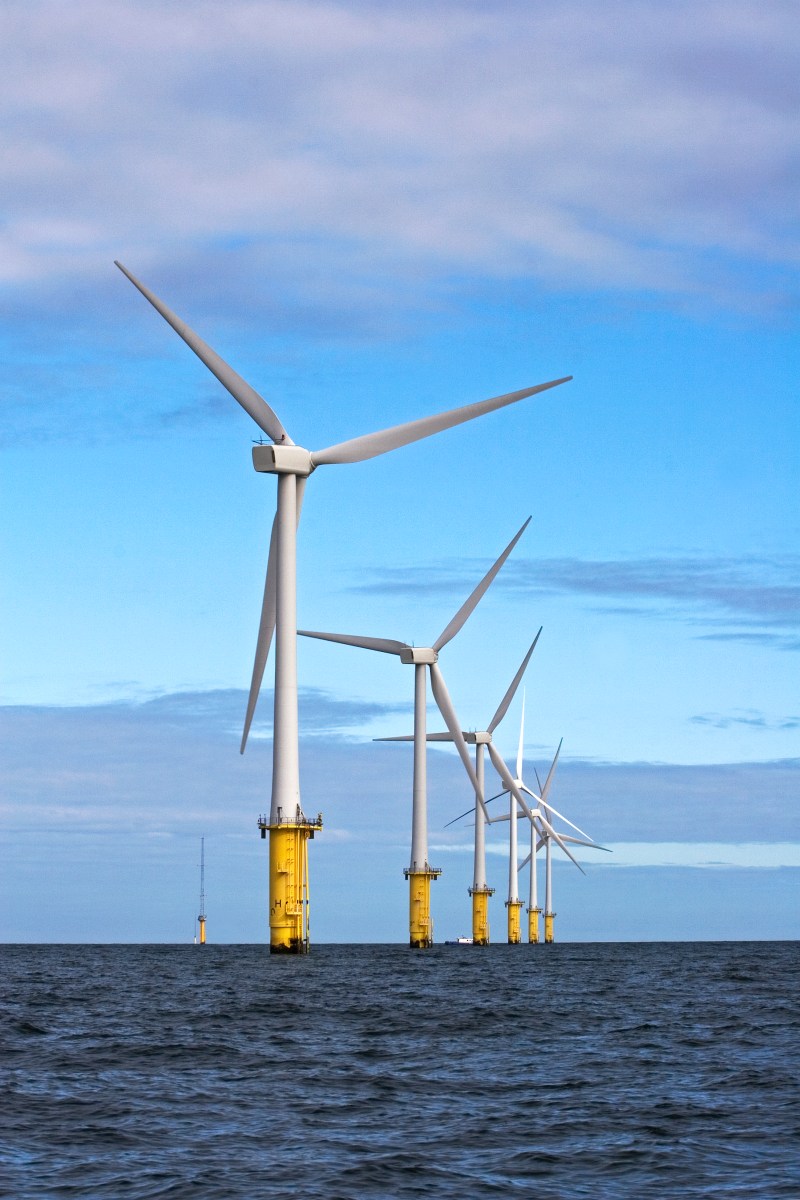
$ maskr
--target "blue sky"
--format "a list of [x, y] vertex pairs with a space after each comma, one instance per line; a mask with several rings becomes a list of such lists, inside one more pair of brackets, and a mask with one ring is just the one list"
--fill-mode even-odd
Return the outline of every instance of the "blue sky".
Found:
[[[299, 624], [426, 643], [437, 635], [528, 513], [532, 524], [478, 610], [441, 659], [463, 725], [485, 725], [540, 624], [544, 630], [527, 675], [526, 761], [541, 767], [565, 738], [552, 801], [616, 853], [601, 864], [557, 869], [558, 936], [573, 938], [797, 937], [800, 593], [797, 379], [797, 23], [793, 4], [720, 4], [236, 3], [6, 4], [0, 17], [4, 150], [0, 258], [4, 366], [0, 436], [4, 504], [1, 669], [3, 940], [183, 940], [192, 934], [200, 835], [206, 835], [210, 937], [242, 942], [265, 938], [266, 857], [253, 823], [269, 802], [269, 693], [244, 760], [237, 753], [274, 505], [274, 484], [251, 469], [252, 423], [111, 264], [119, 257], [266, 397], [298, 443], [313, 447], [570, 373], [573, 383], [372, 462], [317, 471], [309, 483], [299, 542]], [[409, 729], [412, 676], [392, 659], [312, 642], [300, 646], [303, 798], [327, 823], [313, 847], [313, 937], [334, 938], [344, 913], [354, 939], [403, 940], [411, 754], [371, 739]], [[445, 871], [433, 894], [440, 937], [467, 929], [470, 830], [443, 827], [470, 799], [455, 756], [431, 752], [431, 842]], [[515, 703], [499, 733], [500, 750], [512, 757], [520, 717]], [[500, 893], [505, 871], [499, 834], [489, 860]]]

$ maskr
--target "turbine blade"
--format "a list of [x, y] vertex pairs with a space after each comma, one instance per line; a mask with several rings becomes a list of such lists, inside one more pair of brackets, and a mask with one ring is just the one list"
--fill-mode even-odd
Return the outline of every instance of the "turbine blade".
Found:
[[527, 667], [528, 663], [542, 631], [541, 626], [538, 632], [502, 701], [488, 727], [488, 732], [493, 733], [504, 717], [508, 709], [517, 689]]
[[[507, 794], [502, 792], [485, 801], [483, 808], [486, 819], [489, 823], [494, 823], [498, 820], [508, 819], [508, 816], [491, 818], [487, 815], [486, 804]], [[472, 806], [458, 817], [454, 818], [443, 827], [445, 828], [466, 816], [470, 815], [474, 813], [474, 806]]]
[[[430, 742], [453, 742], [452, 734], [448, 733], [426, 733], [426, 740]], [[401, 736], [393, 736], [373, 739], [374, 741], [387, 742], [414, 742], [414, 735], [403, 735]]]
[[525, 694], [525, 693], [523, 693], [520, 728], [516, 766], [516, 778], [521, 781], [522, 775], [524, 735]]
[[314, 638], [391, 654], [399, 655], [408, 648], [404, 643], [393, 640], [342, 634], [318, 632], [303, 630], [297, 630], [299, 636]]
[[433, 650], [437, 652], [443, 648], [459, 631], [478, 604], [530, 522], [532, 517], [528, 517], [511, 541], [444, 630], [433, 644]]
[[251, 417], [260, 428], [276, 443], [293, 444], [277, 415], [260, 395], [153, 293], [138, 280], [116, 259], [114, 263], [171, 326]]
[[[244, 754], [261, 686], [276, 622], [277, 588], [277, 514], [272, 527], [262, 608], [250, 689], [240, 749], [240, 754]], [[307, 479], [299, 476], [296, 480], [296, 520], [299, 525]]]
[[508, 789], [504, 789], [500, 792], [491, 797], [486, 801], [487, 804], [493, 800], [506, 796], [508, 793]]
[[585, 876], [585, 872], [578, 862], [568, 849], [563, 840], [546, 818], [541, 813], [539, 819], [546, 833], [554, 839], [565, 854]]
[[[550, 788], [550, 786], [555, 772], [563, 741], [563, 737], [560, 741], [555, 755], [543, 788], [541, 792], [541, 797], [545, 800]], [[537, 783], [538, 781], [538, 774], [537, 776]]]
[[520, 871], [530, 863], [532, 857], [530, 851], [527, 856], [520, 862], [518, 864], [518, 871]]
[[467, 816], [474, 814], [474, 806], [471, 806], [470, 808], [455, 818], [452, 819], [445, 824], [442, 828], [446, 828]]
[[260, 621], [250, 688], [240, 748], [240, 755], [244, 753], [260, 690], [276, 622], [277, 600], [277, 570], [276, 566], [277, 546], [277, 515], [273, 522]]
[[547, 809], [548, 813], [551, 813], [557, 817], [579, 833], [585, 838], [589, 839], [589, 842], [583, 844], [595, 844], [588, 833], [573, 823], [544, 799], [540, 797], [540, 803]]
[[484, 814], [488, 819], [488, 814], [485, 802], [462, 731], [441, 671], [436, 663], [429, 663], [432, 693], [442, 716], [446, 723], [464, 765]]
[[609, 853], [614, 853], [611, 849], [602, 846], [591, 841], [586, 841], [564, 834], [562, 836], [564, 841], [570, 844], [580, 845], [589, 848], [603, 851]]
[[363, 461], [424, 438], [571, 380], [570, 376], [465, 406], [358, 437], [312, 453], [311, 457], [314, 465], [339, 464]]
[[522, 809], [525, 816], [530, 820], [534, 821], [534, 815], [512, 777], [505, 763], [493, 743], [488, 743], [488, 749], [491, 760], [502, 780], [507, 791], [511, 792]]

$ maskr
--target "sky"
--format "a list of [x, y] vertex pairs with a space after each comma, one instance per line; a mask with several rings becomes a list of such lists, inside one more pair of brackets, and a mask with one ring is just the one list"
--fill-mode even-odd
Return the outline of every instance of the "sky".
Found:
[[[540, 625], [543, 631], [525, 678], [525, 774], [541, 773], [564, 738], [552, 803], [614, 853], [583, 852], [584, 878], [565, 860], [555, 867], [556, 937], [573, 941], [798, 937], [800, 863], [800, 597], [798, 367], [798, 26], [794, 4], [721, 3], [309, 2], [9, 2], [0, 13], [2, 404], [0, 411], [1, 528], [0, 740], [1, 941], [190, 941], [198, 908], [200, 837], [205, 837], [209, 941], [266, 942], [267, 861], [255, 820], [270, 807], [271, 666], [247, 754], [238, 753], [275, 501], [273, 481], [251, 469], [255, 425], [112, 264], [120, 259], [268, 400], [296, 443], [312, 448], [570, 374], [573, 382], [370, 462], [320, 469], [310, 478], [298, 542], [298, 624], [430, 645], [528, 515], [533, 520], [505, 567], [440, 662], [464, 729], [485, 728]], [[300, 642], [302, 804], [325, 821], [311, 848], [312, 941], [405, 941], [411, 776], [410, 748], [372, 740], [411, 731], [412, 675], [393, 658], [320, 642]], [[470, 804], [470, 785], [452, 748], [429, 752], [430, 859], [444, 870], [432, 893], [437, 940], [468, 932], [472, 828], [446, 823]], [[492, 938], [502, 938], [508, 854], [500, 825], [489, 837]], [[520, 692], [494, 739], [509, 762], [519, 739]]]

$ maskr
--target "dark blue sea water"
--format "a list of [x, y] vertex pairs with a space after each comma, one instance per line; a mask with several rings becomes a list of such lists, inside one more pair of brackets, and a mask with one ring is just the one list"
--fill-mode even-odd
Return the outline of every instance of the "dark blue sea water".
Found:
[[529, 1196], [534, 1197], [800, 1197], [798, 1067], [797, 943], [670, 944], [438, 947], [420, 954], [397, 946], [314, 946], [308, 958], [278, 958], [255, 946], [0, 946], [2, 1031], [1, 1194], [23, 1200], [47, 1197], [362, 1198]]

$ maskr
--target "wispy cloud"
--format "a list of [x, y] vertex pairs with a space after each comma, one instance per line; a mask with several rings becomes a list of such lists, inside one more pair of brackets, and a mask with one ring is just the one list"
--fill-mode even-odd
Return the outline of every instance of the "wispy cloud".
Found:
[[[255, 814], [268, 806], [271, 756], [269, 740], [256, 739], [242, 758], [237, 751], [246, 694], [237, 690], [168, 694], [141, 703], [123, 702], [80, 707], [0, 707], [0, 791], [6, 825], [34, 829], [49, 821], [51, 829], [192, 830], [201, 819], [205, 828], [219, 831], [241, 828], [242, 814]], [[552, 802], [601, 842], [624, 836], [633, 841], [736, 841], [739, 836], [776, 842], [797, 840], [799, 760], [687, 766], [646, 763], [602, 763], [568, 759], [562, 762]], [[340, 702], [322, 692], [303, 694], [301, 757], [304, 802], [310, 809], [323, 808], [330, 823], [364, 843], [404, 843], [408, 833], [411, 756], [407, 746], [373, 744], [358, 728], [374, 717], [377, 705]], [[451, 750], [430, 749], [428, 766], [431, 831], [440, 829], [469, 803], [468, 787], [460, 762]], [[470, 841], [469, 830], [451, 829], [453, 843]]]
[[[632, 867], [713, 869], [765, 869], [800, 868], [800, 842], [770, 843], [670, 842], [615, 842], [606, 847], [610, 854], [603, 854], [573, 847], [573, 851], [582, 864], [606, 867]], [[473, 851], [471, 845], [446, 843], [430, 846], [431, 852], [442, 854], [468, 854]], [[489, 842], [486, 846], [487, 853], [504, 858], [508, 856], [508, 843]], [[557, 853], [554, 861], [559, 865], [570, 865]]]
[[[570, 594], [599, 602], [605, 614], [656, 615], [678, 619], [699, 628], [698, 637], [731, 640], [757, 641], [786, 650], [800, 650], [800, 557], [794, 555], [733, 558], [682, 557], [629, 560], [519, 559], [509, 562], [494, 586], [524, 596], [540, 594]], [[477, 564], [456, 562], [433, 568], [389, 568], [355, 586], [355, 590], [395, 595], [452, 594], [468, 585], [481, 569]]]
[[[393, 306], [417, 292], [421, 277], [444, 301], [453, 278], [469, 274], [659, 292], [666, 296], [780, 305], [787, 290], [783, 272], [798, 259], [789, 216], [796, 187], [797, 26], [794, 6], [782, 0], [763, 7], [750, 0], [663, 5], [616, 0], [597, 9], [569, 0], [555, 11], [510, 0], [487, 9], [444, 0], [433, 7], [306, 0], [288, 6], [275, 0], [182, 6], [151, 0], [133, 9], [99, 0], [66, 7], [53, 0], [4, 7], [1, 34], [6, 217], [0, 242], [3, 280], [21, 296], [28, 284], [61, 283], [61, 302], [74, 299], [75, 287], [106, 272], [115, 252], [163, 279], [162, 247], [170, 246], [170, 291], [181, 293], [203, 259], [215, 284], [248, 296], [250, 313], [264, 318], [263, 277], [280, 282], [283, 308], [323, 324], [369, 325], [392, 277]], [[213, 270], [214, 256], [223, 253], [229, 266], [223, 282]], [[770, 279], [753, 282], [756, 262]]]
[[736, 711], [729, 714], [711, 713], [698, 714], [690, 718], [691, 723], [725, 729], [740, 725], [750, 729], [769, 731], [790, 731], [800, 728], [800, 716], [792, 716], [771, 718], [762, 713], [752, 710]]

